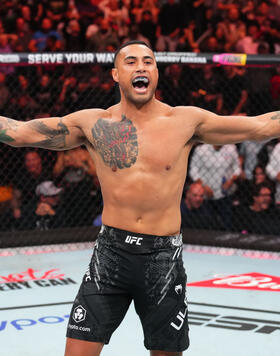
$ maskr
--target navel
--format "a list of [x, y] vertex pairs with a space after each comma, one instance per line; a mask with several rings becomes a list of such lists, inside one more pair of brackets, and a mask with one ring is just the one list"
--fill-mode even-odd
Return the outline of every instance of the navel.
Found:
[[166, 168], [167, 171], [171, 169], [171, 166], [169, 165], [167, 165]]
[[112, 166], [112, 171], [115, 172], [117, 171], [117, 166], [115, 165]]

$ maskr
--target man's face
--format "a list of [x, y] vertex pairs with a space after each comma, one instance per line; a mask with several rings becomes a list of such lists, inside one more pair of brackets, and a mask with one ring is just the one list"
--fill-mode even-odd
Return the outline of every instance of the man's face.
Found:
[[27, 169], [30, 173], [39, 173], [37, 172], [41, 171], [42, 165], [41, 159], [37, 152], [30, 152], [26, 154], [25, 159], [25, 165]]
[[202, 186], [200, 185], [194, 185], [189, 188], [189, 189], [186, 196], [186, 200], [188, 201], [189, 205], [192, 209], [197, 209], [203, 204], [204, 198], [204, 190]]
[[254, 173], [255, 179], [255, 184], [259, 184], [264, 182], [266, 178], [266, 177], [265, 173], [261, 167], [257, 167], [255, 171], [255, 175]]
[[41, 201], [46, 203], [53, 207], [56, 207], [59, 203], [60, 199], [60, 195], [55, 195], [53, 196], [41, 196]]
[[158, 81], [158, 71], [154, 55], [151, 49], [144, 45], [134, 44], [123, 48], [119, 53], [117, 57], [115, 67], [112, 71], [113, 79], [120, 84], [119, 85], [122, 96], [124, 96], [126, 100], [136, 105], [143, 105], [150, 101], [154, 96]]
[[47, 32], [51, 30], [52, 26], [52, 23], [50, 19], [48, 18], [44, 18], [42, 22], [42, 28], [43, 32]]
[[271, 195], [271, 191], [269, 188], [263, 187], [260, 191], [258, 196], [254, 197], [255, 204], [258, 206], [259, 210], [267, 210], [269, 207], [271, 203], [272, 199]]

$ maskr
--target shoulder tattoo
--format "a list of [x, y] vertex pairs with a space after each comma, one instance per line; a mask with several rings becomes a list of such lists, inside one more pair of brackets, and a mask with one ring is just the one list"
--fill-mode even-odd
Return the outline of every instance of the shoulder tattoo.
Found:
[[119, 122], [109, 122], [108, 120], [98, 119], [96, 123], [92, 129], [92, 133], [95, 144], [95, 148], [102, 158], [105, 164], [110, 167], [122, 169], [131, 167], [136, 162], [138, 154], [138, 148], [137, 131], [131, 120], [124, 115], [122, 115], [122, 120]]

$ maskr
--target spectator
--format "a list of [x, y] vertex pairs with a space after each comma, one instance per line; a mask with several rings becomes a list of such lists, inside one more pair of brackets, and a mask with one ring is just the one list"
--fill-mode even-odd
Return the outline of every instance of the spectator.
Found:
[[165, 75], [165, 79], [163, 83], [161, 88], [163, 92], [163, 96], [164, 100], [170, 105], [174, 106], [179, 105], [184, 105], [184, 103], [187, 103], [188, 95], [184, 86], [184, 81], [185, 83], [183, 68], [180, 64], [171, 64], [166, 68]]
[[54, 89], [50, 78], [47, 74], [43, 74], [40, 79], [40, 81], [36, 91], [35, 97], [37, 102], [40, 106], [41, 110], [45, 110], [47, 111], [54, 106], [55, 98], [56, 93], [55, 92], [55, 87]]
[[205, 199], [203, 186], [200, 182], [196, 182], [191, 184], [188, 188], [184, 200], [183, 198], [181, 204], [182, 226], [184, 228], [207, 229], [214, 229], [218, 230], [219, 228], [218, 222], [213, 212], [208, 203]]
[[246, 5], [241, 7], [240, 12], [242, 20], [248, 25], [250, 22], [254, 22], [256, 19], [256, 13], [255, 2], [250, 0], [246, 2]]
[[235, 6], [231, 6], [228, 11], [228, 12], [227, 16], [225, 20], [220, 22], [218, 25], [221, 29], [226, 39], [225, 50], [230, 51], [235, 48], [235, 46], [237, 42], [241, 37], [244, 32], [246, 32], [246, 27], [244, 23], [240, 20], [240, 14], [238, 8]]
[[260, 163], [258, 163], [255, 167], [252, 173], [252, 179], [248, 179], [244, 176], [240, 175], [238, 180], [236, 180], [237, 189], [235, 193], [234, 194], [233, 201], [233, 205], [237, 206], [241, 205], [244, 206], [248, 206], [253, 203], [252, 202], [252, 192], [253, 188], [257, 185], [265, 182], [269, 184], [273, 191], [274, 193], [274, 184], [269, 178], [266, 174], [265, 167], [265, 166]]
[[157, 5], [157, 1], [153, 0], [146, 0], [142, 1], [138, 0], [132, 0], [130, 6], [130, 14], [131, 22], [139, 24], [141, 21], [143, 17], [144, 12], [149, 12], [151, 15], [151, 19], [153, 23], [157, 23], [158, 15], [158, 14], [160, 10], [158, 6]]
[[28, 52], [29, 50], [29, 44], [31, 40], [32, 36], [32, 33], [30, 29], [29, 25], [22, 17], [18, 17], [16, 20], [16, 25], [15, 34], [17, 35], [17, 39], [14, 44], [14, 48], [16, 52]]
[[221, 113], [223, 105], [223, 99], [217, 79], [217, 73], [213, 67], [206, 65], [202, 67], [201, 75], [198, 82], [194, 84], [194, 87], [191, 94], [192, 98], [192, 105], [198, 106], [207, 110], [213, 111], [217, 113]]
[[65, 47], [66, 51], [70, 51], [77, 52], [83, 51], [85, 47], [85, 37], [81, 30], [81, 28], [80, 24], [78, 20], [72, 19], [68, 24], [66, 28], [65, 35], [65, 39], [66, 43]]
[[155, 49], [156, 35], [156, 31], [157, 27], [155, 22], [153, 20], [152, 14], [150, 10], [146, 10], [142, 12], [141, 22], [140, 20], [139, 25], [139, 31], [144, 37], [148, 38], [149, 41], [153, 49], [154, 47]]
[[50, 36], [55, 36], [58, 40], [62, 40], [62, 38], [60, 34], [56, 31], [51, 28], [53, 28], [53, 24], [51, 20], [49, 18], [45, 17], [42, 21], [41, 30], [35, 32], [30, 42], [29, 47], [30, 51], [35, 52], [41, 52], [45, 50], [47, 43], [47, 38]]
[[252, 141], [246, 141], [241, 143], [240, 148], [240, 155], [243, 165], [245, 177], [243, 177], [247, 179], [250, 180], [253, 178], [253, 171], [255, 168], [258, 162], [258, 154], [267, 141], [258, 142]]
[[[99, 213], [100, 213], [99, 208], [101, 200], [101, 196], [95, 172], [95, 167], [89, 156], [89, 152], [80, 148], [76, 148], [76, 149], [59, 153], [56, 164], [54, 168], [54, 174], [57, 184], [64, 188], [63, 198], [65, 209], [65, 213], [69, 220], [68, 226], [82, 226], [91, 225], [94, 217]], [[86, 206], [88, 211], [92, 212], [92, 214], [86, 214], [82, 211], [81, 206]]]
[[35, 229], [43, 231], [65, 226], [66, 224], [63, 203], [61, 197], [62, 188], [56, 187], [53, 181], [44, 181], [36, 187], [36, 201], [34, 200], [31, 201], [24, 207], [21, 221], [20, 226], [26, 229]]
[[[0, 37], [0, 54], [9, 53], [13, 52], [12, 46], [10, 42], [14, 42], [17, 40], [17, 36], [15, 35], [5, 34], [1, 34]], [[0, 68], [0, 72], [7, 74], [5, 75], [10, 75], [14, 73], [15, 71], [15, 70], [14, 66], [8, 65], [1, 65]]]
[[130, 27], [128, 35], [123, 41], [123, 43], [127, 42], [128, 41], [134, 41], [132, 40], [142, 41], [148, 44], [148, 46], [152, 46], [151, 45], [148, 38], [144, 37], [139, 31], [138, 25], [136, 24], [132, 24]]
[[245, 27], [244, 30], [240, 32], [240, 39], [237, 41], [235, 49], [238, 53], [255, 54], [259, 53], [258, 52], [258, 47], [260, 43], [259, 38], [259, 30], [260, 32], [259, 26], [257, 22], [250, 22], [246, 31]]
[[157, 51], [175, 51], [178, 44], [179, 37], [180, 31], [182, 27], [182, 11], [179, 4], [175, 3], [175, 0], [168, 0], [168, 2], [161, 7], [159, 13], [157, 33], [157, 40], [156, 47]]
[[119, 40], [116, 33], [113, 31], [107, 19], [103, 19], [100, 24], [100, 28], [99, 28], [98, 32], [88, 39], [87, 49], [88, 51], [99, 52], [104, 52], [107, 46], [112, 45], [115, 47], [119, 47]]
[[236, 188], [235, 182], [241, 172], [237, 150], [235, 145], [228, 144], [223, 146], [218, 146], [206, 144], [203, 144], [196, 147], [191, 160], [189, 173], [191, 178], [194, 182], [198, 181], [203, 184], [205, 190], [205, 194], [211, 201], [209, 202], [216, 213], [216, 214], [220, 216], [220, 220], [226, 230], [231, 227], [232, 203], [231, 197]]
[[5, 184], [3, 181], [7, 180], [3, 177], [1, 177], [0, 192], [0, 230], [3, 231], [14, 229], [16, 225], [17, 220], [20, 218], [21, 214], [19, 199], [19, 192], [10, 184]]
[[59, 95], [59, 100], [56, 106], [56, 111], [63, 113], [64, 112], [72, 112], [75, 108], [74, 109], [74, 104], [77, 100], [78, 96], [77, 83], [77, 79], [73, 74], [72, 76], [66, 77], [64, 81], [63, 82], [62, 89]]
[[103, 18], [103, 16], [99, 16], [90, 24], [88, 26], [86, 30], [86, 32], [85, 36], [86, 40], [88, 40], [98, 32], [101, 22]]
[[280, 37], [279, 22], [274, 20], [270, 18], [269, 13], [269, 6], [266, 1], [261, 1], [257, 8], [257, 16], [256, 18], [260, 26], [261, 31], [260, 32], [261, 39], [268, 43], [270, 48], [269, 52], [274, 54], [275, 43], [279, 42]]
[[48, 1], [45, 6], [46, 14], [47, 17], [52, 21], [55, 26], [59, 24], [58, 23], [64, 20], [64, 16], [67, 10], [67, 5], [68, 1]]
[[0, 72], [0, 109], [2, 114], [5, 110], [6, 104], [7, 104], [10, 97], [10, 92], [6, 84], [6, 76], [4, 73]]
[[176, 48], [177, 51], [182, 51], [197, 52], [199, 49], [198, 43], [195, 40], [195, 33], [196, 25], [194, 20], [190, 21], [187, 27], [183, 29], [183, 35], [179, 37], [178, 44]]
[[129, 17], [128, 8], [118, 0], [104, 0], [99, 3], [99, 8], [104, 14], [104, 18], [110, 23], [112, 28], [117, 32], [119, 36], [123, 36], [123, 27], [125, 23], [128, 23], [129, 19]]
[[245, 232], [263, 234], [279, 234], [279, 227], [280, 229], [278, 214], [274, 207], [273, 203], [273, 199], [272, 195], [273, 191], [271, 187], [268, 183], [264, 182], [254, 186], [252, 192], [252, 203], [249, 207], [244, 206], [240, 206], [235, 212], [234, 217], [235, 224], [234, 225], [237, 230]]
[[278, 108], [280, 104], [280, 65], [276, 65], [274, 69], [274, 72], [270, 80], [270, 84], [269, 87], [273, 104], [275, 108]]
[[28, 24], [29, 27], [32, 32], [37, 30], [38, 29], [38, 25], [40, 22], [40, 21], [42, 14], [43, 8], [38, 3], [38, 11], [35, 15], [34, 11], [32, 11], [30, 6], [24, 5], [22, 5], [20, 9], [21, 13], [20, 15], [24, 20], [26, 24]]
[[75, 0], [69, 0], [68, 5], [68, 7], [66, 13], [66, 18], [70, 20], [74, 19], [78, 20], [80, 19], [80, 15], [75, 3]]
[[131, 0], [130, 7], [129, 16], [130, 14], [130, 19], [132, 23], [140, 23], [142, 17], [143, 11], [143, 1], [139, 0]]
[[216, 37], [215, 36], [211, 36], [207, 38], [203, 48], [201, 49], [205, 52], [210, 53], [216, 53], [220, 51], [221, 49], [221, 48]]
[[235, 115], [246, 112], [246, 106], [248, 97], [248, 93], [246, 89], [246, 79], [244, 75], [240, 75], [240, 73], [237, 67], [230, 66], [226, 66], [223, 68], [225, 74], [224, 78], [221, 83], [221, 85], [223, 92], [223, 108], [224, 114], [229, 115]]
[[28, 150], [24, 156], [24, 165], [23, 169], [18, 171], [15, 178], [15, 187], [20, 191], [21, 195], [21, 205], [23, 206], [30, 202], [35, 196], [35, 190], [37, 185], [43, 181], [51, 178], [51, 174], [45, 166], [43, 166], [41, 157], [37, 151], [33, 150]]
[[280, 16], [280, 4], [278, 0], [268, 0], [269, 6], [270, 4], [268, 12], [270, 18], [279, 22]]
[[269, 178], [275, 182], [276, 183], [275, 202], [279, 207], [280, 205], [280, 142], [278, 142], [275, 146], [270, 155], [269, 156], [269, 161], [266, 167], [266, 172]]

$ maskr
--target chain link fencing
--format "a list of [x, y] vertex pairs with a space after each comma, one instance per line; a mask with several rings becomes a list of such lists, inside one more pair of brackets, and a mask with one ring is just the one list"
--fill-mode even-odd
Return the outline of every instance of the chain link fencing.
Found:
[[[203, 243], [236, 247], [235, 241], [242, 239], [245, 248], [250, 248], [250, 236], [274, 235], [274, 239], [262, 238], [268, 250], [279, 249], [280, 213], [280, 199], [278, 183], [280, 168], [280, 148], [277, 139], [267, 142], [250, 142], [219, 147], [201, 144], [194, 147], [190, 157], [188, 174], [182, 198], [182, 227], [187, 230], [191, 243]], [[0, 143], [1, 156], [0, 187], [0, 247], [52, 244], [56, 243], [90, 241], [95, 237], [101, 223], [102, 197], [94, 165], [84, 147], [62, 152], [31, 148], [14, 148]], [[21, 63], [1, 63], [0, 68], [0, 103], [1, 115], [18, 120], [25, 121], [35, 118], [62, 116], [78, 110], [89, 108], [107, 108], [119, 101], [119, 91], [111, 78], [112, 59], [91, 63], [82, 63], [78, 60], [67, 63], [62, 63], [28, 61]], [[280, 68], [278, 64], [248, 66], [223, 65], [223, 60], [218, 64], [208, 60], [199, 60], [195, 57], [181, 57], [188, 59], [177, 61], [164, 52], [159, 63], [160, 78], [156, 97], [170, 105], [194, 105], [222, 115], [255, 115], [278, 110], [280, 101]], [[262, 249], [261, 245], [257, 243], [256, 248]]]

